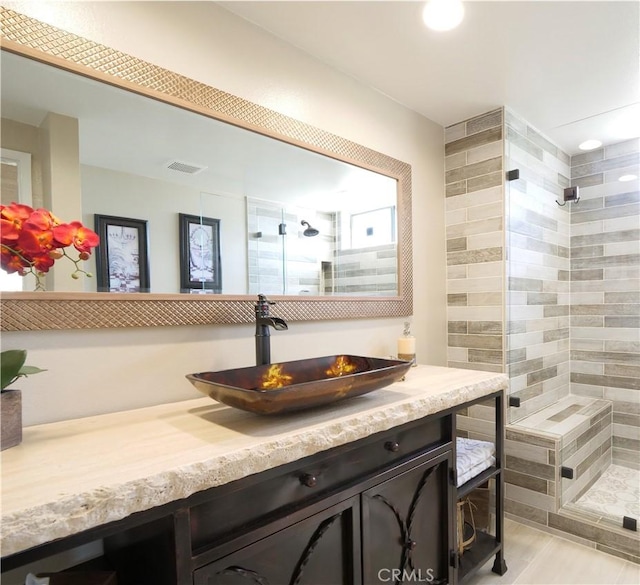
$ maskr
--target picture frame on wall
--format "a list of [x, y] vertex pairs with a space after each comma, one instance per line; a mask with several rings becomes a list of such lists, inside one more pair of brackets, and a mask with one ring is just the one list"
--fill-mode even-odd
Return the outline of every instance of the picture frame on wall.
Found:
[[122, 292], [127, 293], [150, 292], [150, 278], [149, 269], [147, 220], [120, 217], [95, 214], [95, 230], [100, 238], [100, 244], [96, 251], [96, 266], [97, 288], [98, 292]]
[[180, 260], [180, 291], [195, 294], [220, 294], [222, 290], [221, 259], [220, 248], [220, 220], [218, 219], [179, 213]]

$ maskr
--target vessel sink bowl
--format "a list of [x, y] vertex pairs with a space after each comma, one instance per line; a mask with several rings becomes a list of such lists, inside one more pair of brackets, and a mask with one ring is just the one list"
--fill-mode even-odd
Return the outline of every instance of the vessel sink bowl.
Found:
[[346, 355], [335, 355], [257, 366], [192, 374], [186, 376], [199, 391], [218, 401], [230, 406], [258, 414], [276, 414], [305, 409], [360, 395], [385, 387], [402, 378], [413, 363], [407, 361]]

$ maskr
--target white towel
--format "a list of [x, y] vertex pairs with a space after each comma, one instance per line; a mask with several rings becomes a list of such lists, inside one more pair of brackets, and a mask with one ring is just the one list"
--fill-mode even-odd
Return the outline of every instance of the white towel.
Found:
[[495, 464], [495, 447], [493, 443], [479, 440], [458, 437], [456, 440], [456, 459], [457, 481], [457, 487], [459, 487], [477, 475]]
[[31, 573], [28, 573], [25, 581], [25, 585], [49, 585], [50, 579], [49, 577], [44, 577], [40, 578], [35, 575]]

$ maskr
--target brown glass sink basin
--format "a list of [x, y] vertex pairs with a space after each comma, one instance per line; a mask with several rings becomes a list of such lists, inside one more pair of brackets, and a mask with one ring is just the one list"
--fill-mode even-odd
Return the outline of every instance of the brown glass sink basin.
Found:
[[411, 366], [411, 362], [397, 360], [344, 355], [336, 355], [257, 366], [211, 372], [192, 374], [186, 376], [199, 391], [218, 401], [233, 407], [260, 414], [274, 414], [305, 409], [364, 394], [391, 384], [401, 378]]

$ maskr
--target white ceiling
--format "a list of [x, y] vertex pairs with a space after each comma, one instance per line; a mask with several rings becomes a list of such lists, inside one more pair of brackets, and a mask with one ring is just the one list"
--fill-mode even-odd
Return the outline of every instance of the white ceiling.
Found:
[[[598, 137], [609, 143], [622, 139], [607, 133], [609, 122], [621, 111], [640, 107], [639, 2], [486, 2], [466, 1], [466, 16], [460, 28], [445, 34], [428, 31], [421, 22], [422, 2], [376, 1], [327, 2], [222, 2], [223, 6], [249, 19], [445, 127], [506, 104], [571, 154], [585, 138]], [[210, 119], [204, 127], [200, 116], [33, 62], [26, 68], [18, 57], [2, 52], [2, 115], [37, 126], [49, 110], [79, 118], [83, 163], [189, 185], [222, 193], [242, 193], [271, 200], [281, 196], [302, 206], [322, 200], [328, 208], [336, 207], [333, 195], [344, 204], [344, 192], [354, 190], [355, 175], [366, 181], [369, 172], [334, 161], [330, 172], [327, 159], [245, 131], [243, 138], [227, 125]], [[166, 163], [173, 158], [208, 169], [190, 176], [166, 169]], [[281, 166], [280, 154], [286, 161], [296, 157], [296, 165]], [[301, 176], [317, 178], [305, 187]], [[271, 169], [273, 180], [265, 180], [264, 169]], [[162, 115], [162, 125], [155, 122], [155, 114]], [[367, 181], [366, 195], [371, 198], [371, 187]]]
[[219, 4], [333, 67], [359, 80], [443, 126], [448, 126], [506, 104], [570, 154], [578, 152], [577, 145], [586, 138], [599, 138], [606, 144], [620, 141], [631, 136], [615, 133], [613, 122], [620, 113], [634, 111], [640, 114], [640, 3], [636, 1], [492, 1], [465, 0], [465, 19], [458, 29], [442, 33], [431, 31], [422, 24], [421, 15], [424, 1], [232, 1]]

